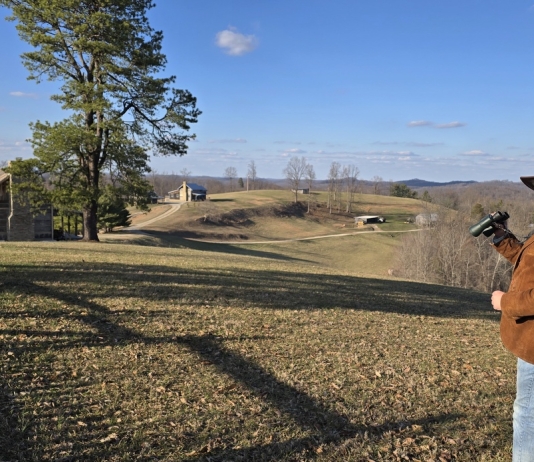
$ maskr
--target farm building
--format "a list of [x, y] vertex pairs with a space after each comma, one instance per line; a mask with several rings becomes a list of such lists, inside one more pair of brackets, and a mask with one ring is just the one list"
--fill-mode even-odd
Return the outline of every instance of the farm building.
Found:
[[207, 191], [204, 187], [194, 183], [188, 183], [184, 181], [182, 185], [177, 189], [168, 193], [170, 199], [175, 199], [183, 201], [190, 201], [205, 200], [206, 198]]
[[290, 190], [294, 193], [303, 194], [310, 194], [309, 188], [300, 188], [296, 190], [294, 189]]
[[434, 224], [438, 221], [438, 214], [434, 213], [421, 213], [415, 217], [415, 222], [417, 226], [422, 227], [426, 226], [430, 226]]
[[359, 217], [355, 217], [355, 223], [359, 223], [360, 222], [364, 224], [377, 223], [385, 223], [386, 221], [387, 220], [383, 217], [379, 216], [357, 216]]
[[32, 214], [29, 205], [22, 205], [11, 195], [11, 185], [12, 179], [11, 175], [0, 170], [0, 240], [17, 241], [29, 241], [53, 238], [53, 219], [51, 206], [46, 206], [41, 209], [41, 213]]

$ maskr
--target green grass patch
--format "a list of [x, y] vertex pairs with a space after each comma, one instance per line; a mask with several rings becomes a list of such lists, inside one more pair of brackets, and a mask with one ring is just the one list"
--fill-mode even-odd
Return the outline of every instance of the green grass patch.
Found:
[[[514, 359], [500, 346], [497, 315], [490, 308], [488, 295], [459, 289], [387, 279], [358, 277], [328, 261], [319, 241], [264, 247], [237, 247], [176, 241], [173, 247], [72, 243], [1, 243], [0, 274], [0, 461], [129, 461], [134, 460], [189, 461], [279, 460], [283, 461], [454, 460], [509, 461], [511, 434], [511, 410], [514, 393]], [[372, 265], [372, 258], [362, 256], [373, 246], [384, 246], [385, 234], [363, 241], [364, 235], [340, 241], [336, 255], [353, 253]]]

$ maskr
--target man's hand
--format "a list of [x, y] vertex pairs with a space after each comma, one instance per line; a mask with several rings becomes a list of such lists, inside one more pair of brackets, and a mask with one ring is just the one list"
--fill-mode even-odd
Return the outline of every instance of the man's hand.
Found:
[[501, 299], [505, 292], [499, 291], [493, 291], [491, 299], [492, 305], [495, 311], [496, 310], [501, 311]]
[[[507, 224], [508, 224], [506, 219], [506, 221], [499, 223], [493, 223], [494, 231], [494, 235], [497, 239], [498, 238], [506, 234], [507, 234], [508, 230]], [[494, 212], [490, 215], [494, 216], [497, 212]]]

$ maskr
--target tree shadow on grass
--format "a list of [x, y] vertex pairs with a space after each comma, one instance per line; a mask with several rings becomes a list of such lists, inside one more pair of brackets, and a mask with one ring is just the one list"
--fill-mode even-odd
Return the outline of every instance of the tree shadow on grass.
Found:
[[[13, 265], [4, 274], [0, 289], [23, 294], [33, 294], [60, 298], [65, 302], [84, 306], [96, 312], [99, 308], [91, 309], [90, 296], [96, 295], [100, 298], [135, 297], [178, 304], [185, 303], [191, 306], [204, 306], [207, 302], [223, 306], [233, 306], [268, 309], [310, 310], [335, 309], [345, 309], [440, 317], [471, 318], [498, 320], [498, 315], [490, 308], [490, 295], [465, 289], [403, 281], [368, 278], [322, 273], [301, 273], [293, 271], [236, 268], [231, 270], [214, 268], [196, 269], [158, 265], [126, 265], [110, 263], [81, 263], [50, 264], [45, 267]], [[56, 283], [59, 277], [61, 283], [52, 289], [50, 283]], [[95, 295], [95, 285], [98, 289]]]
[[[158, 239], [162, 242], [166, 243], [169, 247], [178, 248], [185, 248], [194, 250], [205, 251], [235, 255], [249, 256], [284, 261], [288, 261], [307, 262], [307, 260], [300, 259], [283, 255], [275, 252], [271, 252], [243, 247], [242, 245], [221, 244], [198, 241], [193, 239], [202, 239], [206, 237], [205, 234], [199, 234], [194, 232], [174, 233], [168, 233], [156, 231], [148, 231], [146, 234]], [[221, 237], [221, 240], [226, 240], [225, 238]]]
[[0, 387], [0, 460], [5, 461], [16, 461], [23, 460], [21, 457], [25, 450], [26, 444], [24, 432], [24, 423], [21, 417], [20, 406], [18, 406], [14, 399], [12, 390], [6, 384], [5, 379]]
[[[338, 445], [350, 439], [380, 440], [385, 433], [399, 432], [414, 425], [424, 426], [428, 432], [435, 425], [458, 420], [466, 416], [458, 414], [444, 414], [417, 419], [402, 419], [377, 425], [353, 424], [345, 417], [302, 392], [278, 379], [259, 365], [226, 348], [223, 341], [214, 336], [157, 337], [145, 336], [130, 330], [132, 336], [128, 340], [144, 345], [179, 344], [185, 346], [198, 355], [200, 361], [209, 362], [222, 374], [241, 384], [251, 393], [259, 397], [268, 405], [276, 409], [308, 436], [241, 448], [219, 448], [204, 450], [197, 445], [197, 451], [192, 451], [187, 459], [202, 461], [277, 460], [315, 459], [318, 448], [327, 445]], [[75, 423], [55, 429], [44, 422], [58, 417], [52, 410], [63, 406], [68, 417], [86, 413], [85, 407], [92, 403], [87, 398], [78, 400], [78, 405], [62, 403], [62, 397], [73, 393], [84, 395], [84, 389], [99, 381], [97, 377], [88, 382], [77, 378], [65, 378], [58, 380], [53, 369], [40, 364], [38, 369], [32, 368], [31, 361], [27, 356], [27, 365], [25, 373], [17, 372], [15, 380], [9, 380], [10, 389], [4, 388], [0, 401], [4, 417], [0, 422], [5, 437], [0, 452], [3, 461], [27, 461], [56, 460], [66, 461], [89, 460], [93, 461], [108, 460], [119, 453], [115, 441], [109, 441], [108, 421], [121, 406], [113, 407], [102, 412], [94, 411], [83, 419], [84, 428], [78, 430]], [[112, 337], [107, 329], [101, 327], [95, 335], [73, 335], [67, 332], [32, 332], [37, 337], [55, 336], [56, 341], [51, 344], [47, 342], [46, 347], [50, 354], [56, 354], [66, 347], [87, 346], [106, 348], [113, 344]], [[39, 388], [45, 391], [46, 401], [44, 405], [49, 407], [51, 411], [42, 410], [43, 402], [33, 401], [41, 410], [24, 420], [12, 396], [19, 395], [27, 386], [27, 379], [38, 374], [40, 378]], [[120, 433], [113, 440], [131, 438]], [[54, 441], [54, 449], [46, 445], [48, 441]], [[32, 414], [26, 402], [25, 414]], [[96, 337], [102, 339], [98, 345], [93, 341]], [[121, 326], [114, 326], [114, 330], [122, 330]], [[194, 435], [190, 443], [195, 443]]]
[[201, 337], [190, 336], [176, 341], [186, 344], [202, 358], [214, 365], [221, 373], [229, 376], [287, 416], [303, 430], [312, 433], [307, 437], [275, 442], [246, 448], [214, 450], [209, 455], [200, 455], [194, 460], [205, 461], [263, 460], [280, 460], [292, 455], [304, 456], [306, 460], [311, 460], [317, 456], [316, 449], [324, 445], [341, 443], [346, 440], [356, 438], [379, 441], [386, 432], [396, 432], [414, 425], [424, 426], [428, 432], [433, 425], [449, 421], [453, 422], [465, 416], [453, 413], [427, 417], [423, 419], [403, 419], [378, 425], [352, 424], [346, 417], [325, 406], [294, 387], [279, 380], [260, 366], [227, 349], [216, 337], [205, 336]]
[[[238, 382], [295, 423], [307, 436], [239, 449], [229, 448], [215, 449], [208, 454], [193, 454], [191, 459], [216, 461], [233, 460], [275, 460], [305, 453], [306, 461], [315, 458], [315, 449], [325, 444], [337, 444], [352, 438], [368, 437], [378, 439], [385, 433], [414, 424], [430, 426], [446, 421], [453, 422], [463, 416], [443, 414], [422, 419], [402, 420], [373, 425], [350, 423], [347, 418], [279, 379], [257, 364], [226, 348], [223, 341], [214, 336], [194, 335], [182, 337], [150, 336], [126, 326], [123, 317], [136, 315], [134, 311], [114, 312], [105, 303], [107, 298], [131, 297], [167, 302], [170, 307], [184, 303], [192, 310], [205, 306], [207, 301], [223, 306], [241, 306], [249, 308], [298, 310], [343, 309], [390, 312], [420, 316], [496, 319], [487, 305], [489, 296], [465, 290], [432, 285], [324, 274], [302, 274], [286, 271], [236, 269], [232, 272], [215, 269], [191, 269], [175, 267], [82, 262], [77, 264], [38, 266], [12, 265], [3, 272], [0, 295], [50, 300], [56, 303], [53, 307], [26, 305], [12, 312], [13, 326], [0, 328], [0, 349], [6, 351], [4, 336], [18, 339], [9, 348], [15, 360], [5, 363], [0, 372], [4, 377], [0, 400], [4, 417], [3, 426], [12, 428], [0, 453], [4, 460], [60, 460], [61, 449], [65, 454], [64, 460], [107, 460], [117, 448], [110, 440], [107, 422], [120, 407], [120, 402], [105, 411], [95, 410], [87, 420], [87, 430], [74, 424], [51, 434], [53, 428], [42, 423], [52, 415], [43, 407], [28, 425], [20, 412], [25, 390], [39, 376], [38, 390], [45, 390], [51, 406], [62, 406], [62, 397], [80, 393], [99, 380], [97, 373], [88, 381], [79, 377], [57, 377], [57, 372], [42, 361], [34, 362], [36, 355], [45, 353], [55, 356], [71, 348], [90, 347], [98, 350], [128, 343], [147, 345], [174, 344], [185, 346], [202, 360], [214, 365], [220, 373]], [[20, 327], [20, 319], [29, 318], [68, 319], [85, 327], [80, 332]], [[85, 399], [75, 405], [68, 403], [70, 416], [80, 414], [90, 402]], [[42, 442], [55, 439], [58, 450], [52, 455]], [[26, 413], [31, 412], [31, 406], [43, 406], [35, 396], [32, 401], [26, 401]], [[165, 309], [151, 314], [143, 312], [143, 316], [166, 319]], [[21, 338], [31, 339], [23, 345]]]

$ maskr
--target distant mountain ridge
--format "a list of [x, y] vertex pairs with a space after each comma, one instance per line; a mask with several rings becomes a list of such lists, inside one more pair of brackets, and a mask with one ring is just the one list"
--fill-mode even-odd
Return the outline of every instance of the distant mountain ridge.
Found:
[[428, 181], [419, 179], [415, 178], [417, 179], [412, 179], [404, 181], [396, 181], [393, 183], [401, 183], [406, 185], [409, 187], [418, 187], [416, 188], [424, 187], [428, 187], [447, 186], [463, 184], [474, 184], [478, 182], [473, 180], [463, 181], [437, 182]]
[[[478, 184], [479, 182], [472, 180], [465, 180], [467, 181], [458, 180], [446, 182], [438, 182], [430, 181], [414, 178], [414, 179], [398, 181], [382, 180], [379, 183], [386, 185], [393, 183], [404, 184], [411, 188], [425, 188], [462, 185]], [[201, 175], [190, 175], [187, 181], [190, 182], [195, 182], [201, 185], [211, 180], [219, 181], [223, 183], [227, 183], [229, 182], [228, 178], [224, 177]], [[288, 187], [286, 178], [270, 178], [258, 177], [256, 181], [265, 181], [282, 188]], [[172, 173], [174, 174], [162, 174], [162, 176], [169, 176], [176, 177], [175, 183], [179, 185], [184, 179], [182, 175]], [[314, 181], [315, 186], [324, 185], [328, 185], [329, 181], [328, 179], [318, 179]], [[376, 182], [370, 180], [360, 179], [360, 183], [367, 186], [373, 186]], [[246, 175], [239, 178], [242, 178], [246, 183]]]

